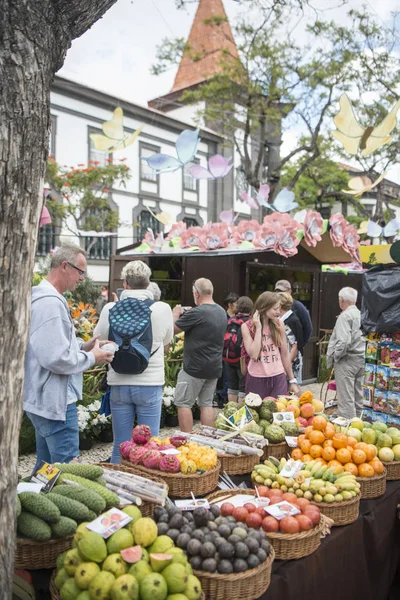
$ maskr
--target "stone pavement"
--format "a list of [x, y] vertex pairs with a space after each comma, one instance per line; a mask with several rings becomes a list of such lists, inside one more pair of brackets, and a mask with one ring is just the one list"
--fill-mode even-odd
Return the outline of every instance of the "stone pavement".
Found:
[[[93, 447], [89, 450], [85, 451], [81, 451], [80, 457], [82, 461], [92, 463], [101, 462], [110, 458], [112, 450], [112, 443], [94, 443]], [[21, 477], [25, 477], [31, 473], [35, 463], [35, 454], [29, 454], [20, 457], [19, 461], [18, 472]], [[302, 386], [303, 391], [310, 390], [316, 398], [320, 397], [321, 389], [321, 384], [317, 383]], [[160, 432], [160, 436], [165, 437], [173, 434], [178, 428], [163, 428]], [[330, 399], [334, 397], [334, 392], [329, 392], [327, 398]], [[195, 422], [194, 431], [200, 428], [199, 422]]]

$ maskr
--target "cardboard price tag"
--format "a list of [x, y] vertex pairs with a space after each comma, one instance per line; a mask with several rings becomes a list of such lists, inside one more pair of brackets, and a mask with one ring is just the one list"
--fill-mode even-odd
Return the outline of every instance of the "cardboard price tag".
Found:
[[298, 447], [298, 438], [295, 436], [285, 436], [285, 439], [287, 444], [290, 448], [294, 448]]
[[267, 512], [278, 520], [280, 520], [287, 516], [292, 516], [300, 513], [301, 511], [293, 505], [288, 502], [284, 501], [267, 507], [265, 508], [266, 512]]
[[112, 535], [112, 534], [121, 529], [133, 519], [130, 516], [124, 512], [116, 508], [112, 508], [95, 519], [86, 526], [88, 529], [97, 533], [106, 539]]
[[285, 422], [289, 422], [294, 423], [295, 421], [294, 413], [290, 411], [281, 411], [283, 412], [273, 413], [273, 423], [278, 424]]
[[253, 416], [247, 406], [245, 405], [237, 411], [232, 415], [228, 418], [232, 425], [240, 429], [241, 429], [253, 420]]
[[351, 421], [352, 420], [341, 417], [337, 417], [331, 421], [333, 423], [343, 427], [347, 427], [350, 425]]
[[292, 459], [289, 459], [286, 463], [283, 469], [281, 470], [280, 475], [286, 478], [292, 478], [302, 469], [303, 465], [304, 464], [300, 461], [296, 461]]
[[42, 460], [37, 468], [34, 472], [30, 480], [32, 483], [41, 484], [42, 486], [42, 491], [47, 493], [51, 491], [61, 473], [61, 471], [56, 467]]

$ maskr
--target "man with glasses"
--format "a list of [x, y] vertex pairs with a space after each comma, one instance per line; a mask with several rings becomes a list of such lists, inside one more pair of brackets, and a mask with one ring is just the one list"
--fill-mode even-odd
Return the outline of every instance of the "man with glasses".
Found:
[[37, 456], [36, 468], [41, 462], [69, 462], [79, 454], [79, 434], [76, 401], [82, 397], [82, 373], [95, 364], [101, 365], [111, 362], [114, 353], [103, 351], [100, 347], [106, 343], [94, 338], [86, 342], [76, 337], [68, 305], [63, 295], [67, 291], [73, 291], [77, 284], [85, 278], [86, 266], [85, 251], [79, 247], [65, 244], [52, 255], [50, 271], [46, 279], [32, 289], [31, 320], [28, 344], [25, 359], [24, 408], [35, 429]]
[[222, 357], [224, 337], [227, 325], [227, 316], [225, 310], [213, 301], [213, 286], [210, 280], [201, 278], [193, 282], [193, 296], [196, 307], [184, 310], [179, 304], [173, 310], [175, 333], [185, 331], [183, 369], [179, 372], [175, 394], [175, 401], [178, 411], [179, 424], [182, 431], [191, 432], [193, 425], [192, 408], [196, 400], [200, 409], [202, 425], [213, 426], [214, 419], [213, 399], [217, 381], [222, 372]]

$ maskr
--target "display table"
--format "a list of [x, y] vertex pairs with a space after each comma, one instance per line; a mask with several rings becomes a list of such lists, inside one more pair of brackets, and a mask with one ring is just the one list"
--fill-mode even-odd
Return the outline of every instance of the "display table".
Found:
[[[400, 521], [397, 517], [397, 506], [400, 502], [400, 481], [387, 482], [386, 494], [374, 500], [362, 500], [360, 504], [360, 516], [353, 524], [333, 528], [331, 534], [324, 539], [319, 549], [310, 556], [298, 560], [286, 561], [276, 560], [273, 565], [270, 587], [260, 600], [315, 600], [319, 598], [326, 600], [389, 600], [389, 593], [400, 565]], [[51, 571], [30, 572], [38, 600], [49, 599], [48, 588]], [[233, 479], [237, 484], [245, 478], [236, 475]], [[393, 600], [400, 600], [400, 592], [392, 596]], [[234, 597], [226, 600], [239, 600]]]

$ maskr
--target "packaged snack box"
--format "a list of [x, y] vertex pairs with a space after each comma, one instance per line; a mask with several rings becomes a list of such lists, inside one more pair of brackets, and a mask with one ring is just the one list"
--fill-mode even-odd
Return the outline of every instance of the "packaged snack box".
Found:
[[390, 347], [389, 345], [390, 351], [390, 366], [393, 368], [400, 368], [400, 347], [392, 345]]
[[388, 390], [389, 381], [390, 375], [390, 367], [381, 366], [377, 366], [376, 368], [375, 387], [381, 390]]
[[365, 365], [364, 374], [364, 385], [367, 386], [373, 386], [375, 385], [375, 381], [376, 369], [377, 369], [376, 365], [370, 363], [366, 363]]
[[373, 387], [363, 386], [363, 406], [369, 407], [373, 407], [374, 389]]
[[376, 342], [367, 342], [366, 347], [365, 353], [365, 357], [367, 361], [376, 361], [378, 357], [378, 343]]
[[387, 412], [391, 414], [400, 416], [400, 393], [398, 392], [391, 392], [393, 391], [386, 393], [388, 394], [387, 399]]
[[400, 369], [396, 369], [392, 368], [390, 369], [389, 386], [389, 390], [392, 391], [400, 392]]
[[390, 346], [382, 346], [380, 349], [380, 356], [379, 361], [381, 365], [386, 366], [390, 366], [390, 355], [391, 353]]
[[396, 332], [392, 333], [392, 340], [394, 345], [400, 345], [400, 332]]
[[373, 406], [374, 411], [383, 412], [387, 412], [388, 405], [387, 400], [388, 396], [388, 392], [383, 390], [375, 389], [374, 393], [374, 397]]
[[388, 345], [392, 344], [393, 340], [392, 338], [392, 334], [386, 333], [382, 333], [381, 332], [379, 341], [380, 345]]
[[376, 332], [371, 332], [366, 335], [366, 340], [369, 341], [373, 342], [374, 341], [379, 341], [380, 337], [380, 334]]

